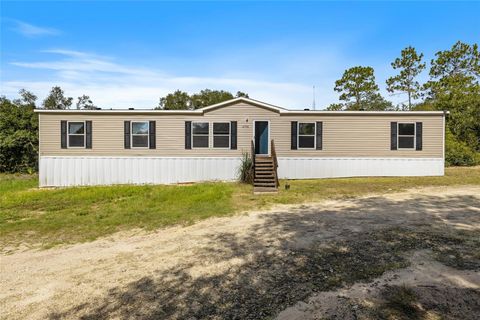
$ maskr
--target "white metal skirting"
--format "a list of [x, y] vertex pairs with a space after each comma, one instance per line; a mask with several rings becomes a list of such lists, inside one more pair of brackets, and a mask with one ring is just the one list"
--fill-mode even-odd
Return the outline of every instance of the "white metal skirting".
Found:
[[233, 158], [229, 157], [221, 158], [150, 157], [57, 157], [49, 156], [40, 158], [40, 167], [39, 174], [40, 186], [64, 186], [87, 185], [134, 184], [166, 184], [187, 182], [208, 181], [219, 180], [223, 181], [236, 179], [240, 158]]
[[444, 175], [444, 160], [441, 158], [279, 158], [279, 163], [278, 174], [281, 179], [299, 179], [322, 178], [348, 177], [367, 176], [439, 176]]
[[[41, 187], [52, 186], [97, 185], [126, 184], [167, 184], [187, 182], [210, 181], [218, 180], [223, 181], [236, 180], [241, 158], [233, 157], [90, 157], [66, 156], [41, 156], [39, 178]], [[442, 158], [427, 159], [417, 158], [279, 158], [279, 177], [283, 179], [303, 179], [364, 176], [432, 176], [444, 174], [444, 162]]]

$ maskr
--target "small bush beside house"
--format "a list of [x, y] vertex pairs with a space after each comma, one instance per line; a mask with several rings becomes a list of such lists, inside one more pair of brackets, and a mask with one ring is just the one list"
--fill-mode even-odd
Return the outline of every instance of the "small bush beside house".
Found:
[[480, 153], [477, 153], [470, 148], [465, 142], [459, 141], [447, 128], [446, 132], [445, 149], [445, 166], [472, 166], [480, 164]]

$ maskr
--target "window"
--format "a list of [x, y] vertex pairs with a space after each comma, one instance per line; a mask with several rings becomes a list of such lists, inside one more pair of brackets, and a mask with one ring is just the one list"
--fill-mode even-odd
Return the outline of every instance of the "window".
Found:
[[216, 148], [230, 148], [230, 125], [229, 121], [224, 123], [213, 123], [213, 147]]
[[131, 121], [131, 144], [132, 148], [148, 148], [149, 144], [149, 121], [135, 122]]
[[208, 148], [209, 146], [209, 123], [207, 122], [193, 122], [192, 125], [192, 147], [195, 148]]
[[398, 149], [414, 149], [415, 147], [415, 124], [413, 123], [398, 123], [398, 139], [397, 146], [398, 144]]
[[315, 123], [300, 123], [299, 121], [298, 126], [298, 148], [315, 148], [315, 131], [316, 127]]
[[85, 122], [68, 122], [68, 147], [75, 147], [84, 148], [85, 146]]

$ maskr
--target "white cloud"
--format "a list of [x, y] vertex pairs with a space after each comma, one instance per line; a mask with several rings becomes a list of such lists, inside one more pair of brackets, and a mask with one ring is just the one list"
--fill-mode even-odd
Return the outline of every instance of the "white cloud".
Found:
[[55, 49], [53, 50], [45, 50], [41, 52], [57, 54], [66, 58], [60, 60], [41, 62], [11, 62], [12, 65], [28, 68], [52, 70], [60, 72], [74, 71], [92, 73], [98, 72], [105, 73], [115, 73], [140, 76], [146, 76], [155, 74], [146, 69], [128, 67], [120, 65], [109, 60], [109, 58], [84, 52]]
[[49, 50], [44, 50], [41, 52], [57, 54], [62, 55], [68, 56], [81, 58], [91, 56], [96, 56], [96, 55], [79, 51], [74, 50], [58, 49], [47, 49]]
[[49, 36], [59, 35], [61, 33], [59, 30], [52, 28], [43, 27], [37, 26], [21, 21], [17, 20], [13, 20], [15, 24], [15, 30], [23, 35], [28, 37]]
[[[2, 93], [14, 98], [20, 88], [25, 88], [32, 91], [43, 99], [53, 85], [60, 85], [69, 96], [90, 95], [96, 104], [105, 108], [151, 108], [157, 105], [159, 97], [163, 96], [178, 89], [192, 93], [206, 88], [228, 90], [234, 93], [239, 90], [246, 92], [253, 98], [288, 108], [301, 109], [312, 106], [312, 85], [316, 86], [316, 105], [318, 110], [338, 101], [338, 93], [333, 90], [335, 81], [341, 77], [345, 69], [357, 65], [370, 65], [374, 67], [380, 91], [384, 97], [395, 103], [405, 102], [405, 95], [392, 95], [385, 91], [385, 80], [394, 73], [391, 69], [389, 62], [378, 56], [363, 56], [356, 52], [351, 45], [355, 39], [345, 38], [325, 41], [299, 42], [276, 41], [232, 48], [219, 46], [212, 48], [208, 54], [187, 57], [174, 55], [156, 56], [149, 61], [158, 64], [155, 68], [122, 63], [111, 57], [88, 52], [58, 48], [41, 51], [49, 56], [44, 60], [24, 61], [13, 61], [9, 64], [15, 66], [15, 78], [6, 79], [3, 75]], [[32, 35], [58, 31], [28, 25]], [[41, 80], [35, 80], [34, 75], [42, 75]], [[140, 63], [146, 63], [147, 59], [142, 59]]]
[[[370, 61], [358, 61], [352, 64], [352, 58], [342, 54], [343, 48], [298, 47], [289, 51], [282, 47], [271, 46], [231, 52], [214, 53], [207, 58], [185, 60], [183, 65], [178, 63], [171, 65], [164, 59], [159, 59], [173, 71], [168, 72], [163, 69], [120, 63], [114, 58], [87, 52], [62, 49], [50, 49], [41, 52], [49, 55], [49, 59], [32, 61], [15, 61], [10, 64], [29, 72], [16, 72], [25, 75], [2, 81], [2, 94], [14, 98], [21, 87], [32, 91], [42, 100], [54, 85], [60, 85], [69, 96], [77, 97], [87, 93], [97, 105], [103, 108], [152, 108], [156, 106], [160, 97], [179, 89], [192, 94], [206, 88], [227, 90], [233, 93], [240, 91], [247, 92], [252, 98], [292, 109], [304, 109], [312, 106], [312, 85], [316, 86], [316, 109], [322, 109], [333, 103], [338, 102], [338, 94], [333, 89], [335, 80], [340, 78], [345, 69], [357, 64], [368, 65]], [[388, 99], [396, 103], [404, 101], [405, 96], [399, 95], [392, 96], [385, 91], [385, 80], [391, 73], [387, 63], [378, 62], [374, 67], [381, 93]], [[27, 70], [38, 70], [43, 75], [42, 80], [32, 80], [31, 72]]]
[[299, 97], [311, 97], [311, 88], [289, 83], [273, 83], [240, 79], [208, 78], [159, 78], [150, 78], [155, 82], [132, 83], [127, 79], [120, 81], [108, 81], [101, 83], [96, 82], [80, 84], [74, 81], [65, 80], [61, 81], [8, 81], [4, 83], [2, 90], [7, 96], [14, 97], [21, 88], [26, 88], [38, 95], [43, 100], [53, 85], [60, 85], [68, 96], [77, 97], [87, 93], [97, 105], [103, 108], [126, 108], [130, 107], [141, 108], [154, 108], [158, 103], [159, 98], [177, 89], [185, 90], [190, 93], [197, 92], [206, 88], [215, 88], [228, 90], [234, 93], [240, 89], [249, 93], [250, 97], [270, 103], [290, 108], [301, 108], [306, 105], [310, 105], [311, 101], [305, 101], [304, 105], [298, 105]]
[[15, 96], [19, 89], [24, 88], [32, 91], [42, 99], [47, 95], [53, 85], [60, 85], [68, 96], [78, 97], [83, 94], [89, 95], [98, 106], [105, 108], [152, 108], [156, 106], [160, 97], [179, 89], [192, 93], [207, 88], [228, 90], [234, 93], [239, 90], [249, 93], [250, 97], [289, 108], [301, 108], [311, 105], [312, 95], [312, 89], [310, 85], [288, 81], [273, 81], [257, 76], [253, 77], [237, 76], [233, 74], [218, 77], [180, 76], [168, 74], [160, 70], [154, 70], [142, 67], [134, 67], [117, 63], [113, 59], [83, 52], [59, 49], [44, 51], [46, 52], [61, 55], [61, 60], [25, 62], [18, 61], [10, 63], [21, 68], [46, 70], [51, 75], [49, 79], [39, 81], [27, 80], [3, 81], [2, 92], [8, 96]]

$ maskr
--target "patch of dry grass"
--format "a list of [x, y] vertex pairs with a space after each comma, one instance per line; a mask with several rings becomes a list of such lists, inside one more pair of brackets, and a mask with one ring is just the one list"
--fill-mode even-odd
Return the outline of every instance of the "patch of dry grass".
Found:
[[[445, 168], [445, 176], [419, 177], [370, 177], [323, 179], [307, 180], [284, 180], [280, 181], [281, 185], [278, 194], [268, 195], [253, 195], [250, 186], [243, 185], [239, 187], [233, 195], [237, 208], [247, 210], [254, 208], [258, 208], [267, 207], [272, 204], [291, 204], [313, 202], [325, 199], [335, 199], [352, 198], [368, 194], [383, 194], [402, 191], [413, 188], [432, 186], [478, 185], [480, 185], [480, 166], [475, 167], [455, 167]], [[285, 183], [290, 185], [289, 191], [284, 189]]]
[[[251, 186], [237, 183], [202, 183], [190, 185], [101, 186], [93, 187], [37, 189], [37, 176], [19, 175], [0, 175], [0, 246], [39, 243], [46, 247], [66, 243], [72, 243], [92, 240], [118, 231], [139, 228], [150, 230], [161, 227], [176, 224], [187, 224], [211, 217], [227, 215], [242, 211], [264, 209], [276, 204], [294, 204], [319, 201], [324, 199], [349, 198], [369, 194], [381, 194], [402, 191], [410, 188], [430, 186], [480, 185], [480, 167], [469, 168], [447, 168], [445, 176], [437, 177], [397, 177], [328, 179], [281, 181], [281, 187], [277, 195], [253, 195]], [[289, 191], [282, 188], [286, 184], [290, 185]]]

